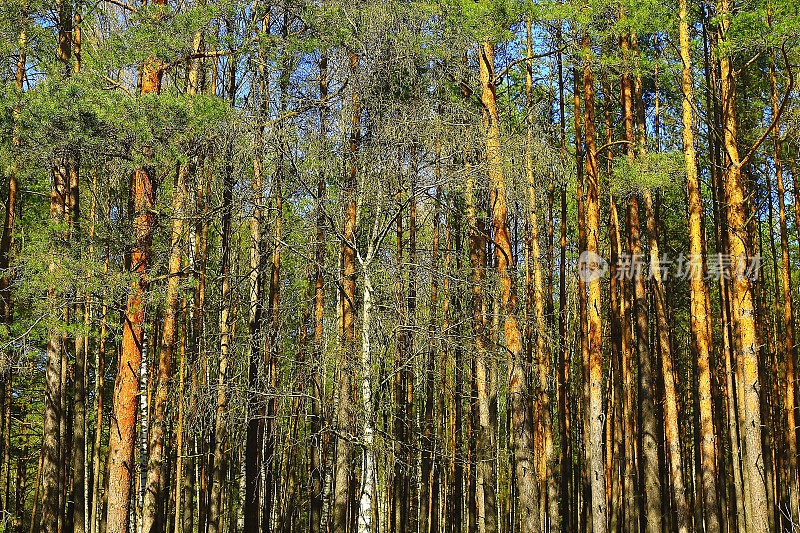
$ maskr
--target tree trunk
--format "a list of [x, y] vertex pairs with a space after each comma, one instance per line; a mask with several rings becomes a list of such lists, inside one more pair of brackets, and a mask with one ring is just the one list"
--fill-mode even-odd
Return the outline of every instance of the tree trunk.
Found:
[[184, 443], [185, 427], [185, 388], [187, 363], [186, 359], [187, 335], [187, 318], [184, 302], [184, 308], [182, 314], [179, 359], [178, 384], [177, 427], [175, 431], [176, 436], [175, 441], [176, 462], [174, 484], [175, 501], [174, 510], [174, 533], [181, 533], [183, 525], [183, 511], [184, 505], [183, 498], [185, 451], [186, 447]]
[[[227, 370], [229, 364], [232, 322], [231, 311], [231, 245], [232, 213], [234, 181], [232, 158], [233, 145], [229, 144], [226, 156], [225, 174], [223, 180], [222, 203], [221, 264], [220, 268], [221, 278], [220, 339], [220, 352], [218, 370], [218, 386], [215, 419], [214, 442], [214, 453], [212, 473], [212, 483], [209, 500], [209, 533], [219, 533], [222, 529], [221, 517], [223, 512], [222, 505], [227, 469], [227, 454], [225, 448], [227, 444], [227, 413], [228, 409]], [[236, 79], [236, 64], [232, 62], [230, 66], [227, 97], [231, 106], [235, 105]]]
[[[432, 257], [432, 268], [430, 290], [430, 305], [429, 310], [430, 318], [428, 330], [428, 354], [425, 373], [425, 392], [424, 421], [421, 456], [420, 505], [420, 533], [438, 533], [438, 514], [439, 466], [435, 460], [434, 417], [434, 407], [436, 359], [436, 327], [439, 272], [440, 207], [441, 187], [436, 188], [436, 196], [433, 214]], [[440, 170], [437, 144], [437, 158], [435, 170], [436, 176], [440, 178]]]
[[[592, 275], [588, 278], [589, 292], [587, 304], [589, 331], [589, 395], [588, 412], [589, 436], [591, 447], [589, 451], [589, 466], [591, 474], [591, 508], [593, 529], [594, 533], [604, 533], [606, 529], [605, 472], [603, 461], [603, 425], [605, 419], [602, 412], [602, 383], [603, 379], [602, 360], [601, 288], [599, 276]], [[595, 262], [599, 249], [599, 177], [597, 165], [597, 154], [595, 130], [595, 113], [593, 67], [588, 37], [584, 36], [584, 90], [586, 165], [586, 198], [587, 259]]]
[[[560, 493], [561, 527], [568, 531], [574, 529], [571, 519], [570, 499], [572, 472], [571, 439], [569, 426], [568, 397], [569, 351], [567, 339], [566, 253], [568, 228], [567, 217], [567, 186], [563, 184], [560, 191], [559, 280], [559, 333], [558, 338], [559, 346], [557, 366], [558, 383], [559, 443], [559, 451], [561, 458], [561, 469], [560, 476], [561, 484]], [[557, 53], [560, 159], [561, 163], [566, 165], [566, 118], [562, 53], [560, 49]], [[557, 30], [556, 40], [560, 48], [562, 41], [562, 36], [560, 26]]]
[[[12, 279], [9, 270], [14, 226], [16, 218], [17, 204], [19, 154], [15, 153], [13, 158], [8, 180], [8, 191], [6, 199], [4, 222], [0, 244], [0, 324], [10, 324], [13, 320], [13, 302], [10, 284]], [[22, 94], [27, 56], [27, 44], [28, 2], [26, 1], [21, 14], [21, 27], [18, 45], [18, 58], [15, 75], [15, 88], [18, 93]], [[15, 105], [13, 113], [13, 126], [12, 145], [16, 152], [20, 150], [20, 133], [21, 109], [19, 105]]]
[[375, 435], [374, 416], [374, 404], [372, 392], [372, 358], [370, 338], [370, 330], [372, 318], [373, 292], [370, 270], [376, 252], [376, 248], [379, 244], [379, 234], [383, 204], [379, 202], [374, 219], [374, 224], [366, 256], [361, 263], [364, 274], [364, 285], [362, 307], [362, 317], [361, 382], [361, 392], [363, 407], [363, 439], [364, 451], [362, 467], [362, 477], [357, 526], [357, 532], [362, 533], [371, 533], [372, 529], [373, 509], [373, 500], [376, 488], [376, 481], [374, 439]]
[[[159, 524], [160, 509], [165, 497], [165, 475], [164, 458], [165, 436], [165, 414], [172, 374], [171, 368], [177, 331], [177, 321], [179, 317], [181, 268], [184, 240], [184, 227], [187, 186], [187, 180], [192, 170], [188, 164], [182, 164], [178, 170], [172, 204], [171, 242], [168, 269], [169, 273], [163, 317], [162, 341], [159, 352], [158, 381], [153, 408], [149, 448], [150, 455], [147, 470], [145, 494], [142, 512], [142, 533], [157, 533], [163, 530], [163, 524]], [[154, 338], [152, 344], [156, 344], [157, 338]]]
[[550, 352], [546, 345], [547, 321], [545, 314], [545, 298], [548, 306], [552, 306], [552, 298], [545, 294], [543, 287], [536, 195], [536, 178], [534, 174], [533, 147], [533, 116], [532, 23], [529, 19], [526, 23], [526, 92], [527, 118], [527, 138], [525, 160], [528, 195], [529, 236], [531, 256], [526, 258], [526, 266], [533, 269], [533, 301], [535, 310], [536, 340], [535, 360], [538, 364], [538, 406], [543, 455], [542, 459], [545, 478], [546, 493], [539, 495], [540, 501], [546, 501], [549, 509], [548, 518], [549, 530], [557, 533], [560, 529], [558, 502], [558, 471], [555, 467], [556, 459], [552, 433], [551, 406], [551, 369]]
[[[668, 463], [675, 509], [676, 527], [679, 533], [688, 533], [689, 508], [686, 499], [678, 424], [678, 409], [668, 324], [666, 295], [661, 274], [661, 264], [657, 231], [657, 216], [654, 209], [651, 190], [645, 188], [642, 192], [645, 205], [645, 213], [649, 250], [649, 274], [652, 279], [653, 300], [656, 313], [656, 330], [662, 363], [662, 375], [664, 391], [664, 424], [666, 445], [668, 449]], [[638, 147], [640, 157], [644, 157], [646, 150], [646, 128], [641, 76], [637, 73], [635, 84], [637, 127], [639, 136]]]
[[[781, 255], [780, 276], [780, 284], [783, 301], [783, 334], [785, 350], [785, 373], [786, 385], [784, 389], [784, 408], [786, 415], [786, 443], [787, 447], [785, 461], [788, 472], [785, 481], [789, 489], [789, 514], [792, 524], [798, 523], [798, 507], [800, 500], [797, 473], [797, 447], [795, 413], [795, 385], [794, 368], [796, 357], [796, 347], [794, 341], [794, 325], [792, 291], [792, 282], [789, 251], [787, 221], [785, 205], [785, 188], [783, 179], [782, 144], [777, 122], [773, 131], [773, 156], [778, 199]], [[772, 113], [778, 113], [778, 100], [777, 81], [774, 60], [770, 65]]]
[[[50, 305], [50, 331], [48, 336], [47, 359], [45, 374], [45, 402], [43, 426], [42, 501], [41, 529], [46, 533], [57, 533], [60, 512], [59, 473], [61, 466], [61, 444], [59, 428], [63, 416], [61, 399], [62, 395], [62, 356], [63, 346], [62, 335], [58, 330], [58, 324], [63, 317], [63, 310], [59, 304], [59, 291], [54, 285], [48, 289], [48, 298]], [[63, 217], [65, 191], [67, 174], [64, 160], [60, 159], [53, 169], [50, 202], [50, 216], [53, 224], [60, 224]], [[53, 254], [59, 253], [58, 249], [64, 236], [54, 230], [52, 237], [54, 241]], [[55, 260], [49, 264], [49, 272], [53, 274], [59, 269]]]
[[[655, 387], [652, 356], [648, 339], [648, 325], [647, 298], [644, 283], [644, 273], [641, 268], [642, 252], [639, 228], [639, 205], [637, 197], [633, 195], [629, 200], [627, 213], [628, 223], [629, 252], [632, 259], [639, 261], [628, 275], [633, 277], [635, 326], [639, 360], [640, 399], [642, 428], [642, 464], [646, 527], [647, 533], [659, 533], [661, 529], [661, 497], [662, 491], [659, 467], [654, 391]], [[622, 93], [626, 138], [628, 142], [628, 159], [632, 164], [634, 153], [634, 102], [629, 69], [626, 68], [622, 78]], [[630, 42], [626, 36], [623, 40], [623, 53], [627, 56]], [[643, 131], [638, 134], [643, 137]]]
[[[114, 392], [114, 418], [112, 422], [109, 446], [109, 494], [106, 527], [111, 531], [127, 531], [129, 516], [131, 477], [134, 471], [134, 443], [136, 435], [136, 412], [140, 367], [142, 360], [144, 308], [149, 285], [147, 273], [150, 263], [151, 238], [156, 222], [153, 210], [156, 186], [154, 172], [151, 168], [140, 168], [134, 172], [132, 179], [131, 200], [135, 243], [130, 254], [130, 269], [134, 276], [127, 304], [123, 328], [123, 340]], [[161, 62], [155, 58], [150, 58], [145, 64], [142, 74], [142, 95], [160, 93], [163, 70]]]
[[[103, 410], [104, 406], [103, 402], [105, 362], [107, 326], [107, 318], [105, 314], [109, 311], [104, 293], [101, 306], [101, 323], [95, 362], [95, 387], [94, 392], [95, 396], [94, 405], [96, 416], [95, 432], [92, 453], [92, 487], [90, 533], [98, 533], [101, 508], [100, 503], [101, 452], [103, 421]], [[107, 247], [104, 263], [104, 275], [108, 274], [110, 254]]]
[[494, 487], [496, 476], [496, 467], [492, 457], [494, 434], [491, 422], [489, 384], [491, 380], [488, 349], [489, 343], [486, 335], [484, 286], [486, 281], [487, 248], [485, 235], [487, 231], [484, 221], [477, 217], [478, 209], [476, 204], [474, 179], [470, 176], [467, 180], [466, 192], [467, 202], [467, 217], [470, 225], [469, 244], [469, 251], [472, 287], [473, 316], [472, 320], [475, 348], [475, 382], [477, 393], [478, 428], [476, 456], [476, 504], [480, 530], [492, 531], [496, 530], [495, 517], [496, 513]]
[[[322, 379], [322, 347], [324, 331], [324, 263], [325, 259], [324, 226], [325, 222], [323, 204], [326, 188], [324, 173], [318, 176], [315, 208], [316, 216], [315, 269], [314, 286], [314, 345], [312, 357], [312, 375], [311, 379], [312, 413], [310, 428], [313, 441], [310, 465], [310, 494], [309, 533], [320, 533], [322, 523], [323, 463], [322, 427], [323, 415], [322, 404], [324, 393]], [[327, 55], [323, 54], [320, 60], [320, 99], [326, 102], [328, 95], [328, 86]], [[324, 147], [327, 142], [327, 108], [324, 104], [320, 109], [320, 136]]]
[[107, 526], [110, 531], [125, 531], [128, 526], [131, 479], [134, 470], [133, 461], [139, 375], [139, 370], [142, 359], [143, 338], [142, 333], [145, 299], [149, 286], [147, 275], [149, 263], [151, 236], [155, 222], [152, 212], [155, 189], [151, 169], [139, 169], [134, 172], [132, 192], [134, 203], [134, 233], [136, 241], [131, 254], [131, 270], [135, 276], [128, 299], [123, 332], [123, 348], [119, 360], [119, 365], [114, 394], [114, 417], [111, 427], [109, 459], [110, 463], [109, 494]]
[[522, 340], [516, 316], [517, 308], [516, 290], [512, 278], [514, 267], [507, 217], [506, 188], [502, 168], [499, 119], [495, 97], [494, 49], [490, 41], [483, 41], [479, 49], [480, 77], [484, 109], [483, 124], [486, 141], [487, 170], [491, 184], [490, 201], [492, 206], [497, 264], [502, 306], [505, 313], [504, 326], [506, 348], [508, 355], [510, 408], [512, 415], [512, 431], [514, 435], [514, 453], [516, 484], [519, 496], [519, 520], [522, 533], [538, 532], [540, 528], [538, 509], [538, 496], [535, 476], [536, 472], [532, 455], [533, 431], [527, 396], [528, 386], [522, 358]]
[[[349, 174], [347, 178], [346, 205], [345, 221], [341, 248], [342, 260], [342, 286], [341, 303], [342, 307], [340, 379], [337, 385], [338, 401], [337, 423], [340, 434], [337, 438], [336, 453], [336, 472], [333, 516], [333, 533], [346, 533], [348, 529], [348, 511], [350, 503], [351, 450], [352, 446], [345, 435], [351, 433], [351, 396], [354, 377], [353, 361], [355, 354], [355, 328], [354, 313], [355, 291], [355, 231], [357, 212], [356, 190], [358, 169], [357, 160], [360, 141], [361, 116], [358, 86], [355, 85], [352, 96], [353, 114], [351, 126], [349, 148], [350, 153]], [[352, 53], [349, 58], [350, 73], [355, 79], [358, 75], [360, 57]]]
[[698, 380], [698, 401], [700, 413], [700, 451], [704, 509], [708, 533], [720, 533], [720, 525], [715, 466], [717, 460], [715, 451], [710, 368], [713, 342], [707, 306], [708, 292], [705, 280], [705, 255], [702, 230], [702, 197], [697, 173], [693, 123], [693, 82], [690, 47], [687, 1], [680, 0], [679, 36], [682, 65], [682, 97], [683, 145], [687, 177], [688, 225], [691, 257], [699, 263], [699, 272], [694, 272], [691, 278], [691, 326], [697, 358]]
[[[746, 216], [747, 202], [744, 192], [736, 134], [737, 124], [735, 113], [736, 96], [735, 75], [730, 56], [726, 51], [720, 55], [721, 79], [721, 98], [723, 111], [724, 147], [730, 161], [725, 174], [725, 198], [727, 215], [729, 252], [733, 263], [733, 315], [738, 327], [738, 365], [743, 381], [740, 385], [743, 389], [743, 429], [746, 452], [743, 462], [749, 478], [750, 502], [747, 525], [748, 531], [760, 532], [769, 530], [769, 511], [765, 484], [762, 454], [760, 392], [758, 369], [758, 341], [755, 325], [755, 314], [752, 283], [745, 273], [747, 267]], [[726, 45], [730, 11], [730, 0], [722, 0], [721, 5], [718, 43], [721, 48]]]
[[[252, 392], [259, 389], [259, 365], [261, 353], [262, 303], [263, 268], [265, 263], [262, 240], [262, 229], [263, 177], [264, 121], [268, 106], [268, 81], [266, 77], [266, 60], [260, 52], [258, 75], [260, 99], [259, 125], [256, 136], [256, 151], [253, 162], [254, 170], [252, 183], [253, 205], [250, 220], [250, 262], [249, 285], [250, 290], [248, 323], [249, 327], [249, 352], [248, 385]], [[261, 423], [257, 415], [260, 409], [254, 394], [250, 394], [248, 401], [248, 420], [246, 433], [245, 458], [244, 533], [257, 533], [260, 529], [260, 486], [259, 475], [261, 471]], [[269, 32], [269, 10], [262, 20], [262, 32]], [[257, 0], [254, 9], [258, 8]]]

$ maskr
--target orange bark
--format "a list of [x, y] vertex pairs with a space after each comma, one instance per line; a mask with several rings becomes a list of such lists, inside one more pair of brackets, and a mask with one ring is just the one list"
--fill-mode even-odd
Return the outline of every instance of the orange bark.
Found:
[[165, 442], [164, 416], [172, 377], [172, 361], [177, 332], [177, 323], [181, 293], [180, 288], [182, 255], [183, 251], [186, 189], [186, 180], [190, 171], [187, 165], [182, 165], [178, 171], [172, 206], [172, 224], [171, 249], [168, 267], [169, 271], [163, 321], [162, 338], [159, 354], [158, 381], [153, 408], [149, 447], [150, 451], [142, 516], [142, 533], [161, 530], [159, 507], [164, 498], [165, 480], [164, 450]]
[[[599, 277], [589, 280], [589, 291], [587, 303], [588, 317], [589, 367], [589, 383], [588, 420], [590, 445], [588, 461], [590, 470], [591, 488], [591, 509], [593, 529], [594, 533], [604, 533], [606, 529], [605, 471], [603, 461], [603, 427], [605, 419], [602, 412], [602, 383], [603, 379], [602, 358], [601, 290]], [[596, 255], [599, 251], [599, 192], [595, 124], [595, 106], [594, 97], [593, 58], [590, 51], [588, 37], [584, 36], [584, 74], [585, 135], [586, 157], [586, 229], [587, 233], [586, 252]]]
[[[746, 451], [743, 460], [746, 477], [750, 481], [744, 489], [749, 489], [749, 507], [746, 511], [748, 531], [765, 532], [769, 530], [769, 507], [766, 492], [764, 466], [762, 458], [761, 417], [758, 355], [759, 347], [755, 321], [756, 316], [751, 279], [742, 274], [746, 268], [747, 248], [747, 207], [737, 141], [737, 122], [735, 114], [736, 94], [735, 72], [728, 52], [720, 55], [720, 81], [724, 136], [723, 145], [729, 159], [725, 174], [724, 193], [727, 213], [729, 254], [734, 262], [732, 285], [733, 318], [737, 324], [738, 373], [741, 377], [743, 421], [742, 429]], [[721, 47], [726, 46], [726, 36], [730, 22], [730, 0], [722, 0], [721, 4], [718, 40]]]
[[[800, 502], [797, 473], [797, 432], [791, 429], [796, 427], [795, 414], [795, 379], [794, 370], [796, 354], [792, 293], [792, 280], [790, 262], [786, 211], [785, 204], [785, 191], [782, 162], [782, 143], [777, 126], [773, 132], [774, 159], [779, 211], [780, 243], [781, 252], [780, 281], [783, 303], [783, 326], [785, 357], [785, 373], [786, 384], [783, 392], [784, 408], [786, 415], [786, 441], [787, 447], [785, 460], [788, 471], [789, 499], [789, 514], [793, 523], [798, 523], [798, 506]], [[777, 80], [774, 63], [770, 64], [771, 90], [771, 102], [773, 114], [778, 112]]]
[[[354, 242], [357, 211], [356, 184], [358, 168], [357, 159], [360, 142], [360, 102], [357, 86], [353, 91], [353, 114], [350, 136], [350, 166], [346, 192], [347, 200], [341, 248], [343, 270], [341, 303], [342, 307], [340, 376], [338, 386], [338, 421], [339, 431], [345, 434], [350, 432], [351, 425], [351, 397], [354, 378], [355, 338], [355, 319], [354, 314], [356, 265]], [[344, 533], [348, 530], [347, 523], [350, 495], [349, 484], [351, 471], [350, 462], [352, 444], [345, 438], [338, 436], [336, 450], [336, 468], [333, 519], [333, 533]], [[351, 54], [349, 60], [351, 73], [357, 75], [359, 64], [358, 54]]]
[[155, 184], [150, 169], [138, 169], [133, 173], [131, 190], [134, 218], [133, 226], [135, 241], [130, 258], [130, 268], [134, 276], [128, 299], [123, 332], [122, 350], [119, 360], [119, 368], [115, 384], [113, 399], [114, 416], [112, 420], [109, 448], [109, 477], [107, 527], [109, 531], [127, 531], [129, 513], [131, 478], [134, 469], [133, 460], [138, 391], [139, 373], [142, 357], [143, 326], [145, 299], [149, 289], [148, 272], [150, 257], [151, 235], [155, 225], [155, 218], [152, 212], [154, 202]]
[[[139, 377], [142, 355], [144, 308], [149, 287], [148, 274], [152, 233], [156, 223], [153, 210], [156, 185], [152, 169], [140, 168], [133, 173], [131, 192], [134, 243], [130, 256], [130, 269], [134, 276], [128, 299], [123, 330], [122, 352], [120, 356], [113, 398], [114, 417], [112, 421], [109, 445], [109, 492], [107, 516], [107, 527], [109, 531], [125, 531], [128, 525], [130, 500], [131, 476], [134, 470], [133, 459]], [[161, 88], [162, 66], [158, 59], [150, 58], [143, 69], [141, 94], [158, 94]], [[155, 0], [163, 5], [164, 0]]]
[[691, 325], [697, 357], [698, 377], [698, 400], [700, 411], [701, 447], [700, 451], [706, 525], [708, 533], [720, 533], [720, 522], [715, 470], [716, 456], [712, 404], [710, 362], [712, 347], [711, 330], [707, 305], [709, 295], [705, 280], [705, 254], [702, 231], [702, 204], [700, 186], [698, 180], [694, 145], [692, 77], [687, 4], [686, 0], [681, 0], [679, 29], [680, 49], [682, 64], [682, 82], [683, 96], [682, 103], [683, 143], [687, 177], [688, 223], [691, 256], [701, 261], [700, 273], [691, 277]]
[[538, 532], [540, 528], [536, 471], [532, 454], [533, 447], [533, 430], [527, 397], [528, 385], [522, 355], [522, 338], [516, 315], [518, 305], [515, 285], [511, 277], [514, 267], [509, 230], [505, 183], [502, 170], [502, 155], [500, 141], [499, 119], [495, 95], [494, 49], [490, 41], [484, 41], [479, 50], [480, 76], [482, 91], [482, 100], [485, 107], [484, 120], [484, 132], [486, 136], [486, 149], [487, 171], [490, 181], [490, 202], [492, 206], [495, 247], [502, 308], [505, 313], [504, 324], [505, 344], [508, 360], [511, 427], [514, 437], [513, 451], [515, 459], [515, 474], [518, 493], [520, 532], [525, 533]]

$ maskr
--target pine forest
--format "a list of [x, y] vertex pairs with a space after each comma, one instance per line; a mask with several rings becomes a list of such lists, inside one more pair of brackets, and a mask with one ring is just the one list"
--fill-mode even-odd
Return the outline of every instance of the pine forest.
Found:
[[0, 0], [0, 533], [779, 533], [800, 531], [799, 413], [800, 172], [800, 1], [779, 0]]

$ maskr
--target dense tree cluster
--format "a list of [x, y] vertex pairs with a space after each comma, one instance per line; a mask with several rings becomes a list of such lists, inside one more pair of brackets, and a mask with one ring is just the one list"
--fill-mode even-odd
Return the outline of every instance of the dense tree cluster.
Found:
[[5, 0], [0, 7], [0, 175], [4, 218], [0, 254], [0, 530], [29, 533], [436, 532], [778, 532], [800, 528], [795, 367], [797, 355], [794, 302], [800, 239], [799, 110], [794, 76], [800, 60], [800, 7], [791, 1], [543, 0], [356, 1], [320, 0]]

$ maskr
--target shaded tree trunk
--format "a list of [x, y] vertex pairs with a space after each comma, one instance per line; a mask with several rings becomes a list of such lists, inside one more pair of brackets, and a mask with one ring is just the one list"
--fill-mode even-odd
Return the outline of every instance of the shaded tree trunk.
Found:
[[[344, 533], [348, 532], [348, 510], [350, 506], [351, 446], [346, 436], [351, 432], [351, 398], [354, 375], [355, 337], [354, 305], [355, 299], [355, 230], [357, 214], [356, 186], [358, 169], [357, 160], [360, 141], [361, 116], [358, 88], [356, 83], [352, 96], [353, 113], [351, 126], [349, 146], [349, 174], [346, 180], [347, 185], [345, 222], [341, 247], [342, 261], [341, 303], [342, 307], [341, 336], [341, 358], [339, 382], [337, 386], [338, 401], [337, 424], [340, 434], [337, 438], [336, 449], [336, 468], [333, 519], [333, 533]], [[359, 60], [357, 54], [350, 54], [349, 61], [351, 76], [358, 78]]]

